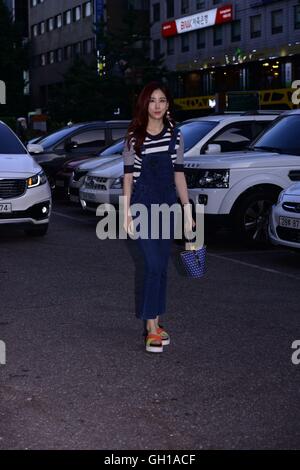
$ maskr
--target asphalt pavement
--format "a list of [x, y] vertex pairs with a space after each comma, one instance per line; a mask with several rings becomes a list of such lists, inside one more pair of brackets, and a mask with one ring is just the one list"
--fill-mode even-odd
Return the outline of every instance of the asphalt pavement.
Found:
[[227, 231], [208, 243], [207, 274], [202, 280], [190, 280], [183, 276], [178, 262], [180, 246], [173, 244], [169, 267], [168, 290], [168, 311], [162, 322], [171, 336], [171, 343], [162, 354], [145, 353], [141, 323], [134, 315], [137, 292], [141, 284], [141, 260], [133, 240], [99, 240], [96, 236], [97, 218], [77, 207], [56, 201], [48, 235], [43, 238], [29, 238], [17, 230], [0, 230], [0, 277], [1, 281], [0, 338], [6, 344], [6, 365], [0, 365], [0, 449], [121, 449], [180, 450], [209, 449], [300, 449], [300, 366], [292, 363], [292, 343], [300, 338], [299, 317], [300, 253], [279, 247], [250, 250], [237, 243]]

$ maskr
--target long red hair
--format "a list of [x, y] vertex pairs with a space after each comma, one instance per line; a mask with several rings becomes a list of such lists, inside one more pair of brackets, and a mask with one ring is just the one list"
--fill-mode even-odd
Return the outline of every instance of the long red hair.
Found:
[[165, 125], [169, 125], [172, 130], [175, 127], [176, 123], [172, 117], [173, 107], [174, 106], [173, 99], [169, 90], [165, 85], [157, 81], [152, 81], [143, 88], [139, 95], [135, 106], [133, 119], [128, 129], [126, 140], [130, 146], [131, 138], [135, 139], [134, 149], [137, 155], [141, 156], [141, 148], [146, 137], [146, 133], [148, 122], [148, 109], [151, 96], [154, 91], [158, 89], [162, 91], [166, 97], [169, 105], [169, 114], [166, 113], [163, 119]]

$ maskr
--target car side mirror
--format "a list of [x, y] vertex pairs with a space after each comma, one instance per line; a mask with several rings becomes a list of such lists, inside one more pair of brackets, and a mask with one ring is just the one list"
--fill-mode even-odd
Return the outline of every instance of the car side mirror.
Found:
[[67, 141], [65, 144], [65, 150], [67, 151], [71, 151], [77, 148], [78, 147], [78, 143], [75, 141]]
[[40, 154], [44, 152], [44, 149], [42, 145], [38, 144], [28, 144], [27, 147], [27, 151], [31, 154]]
[[208, 144], [207, 148], [205, 152], [205, 154], [210, 154], [221, 153], [222, 151], [221, 145], [219, 144]]

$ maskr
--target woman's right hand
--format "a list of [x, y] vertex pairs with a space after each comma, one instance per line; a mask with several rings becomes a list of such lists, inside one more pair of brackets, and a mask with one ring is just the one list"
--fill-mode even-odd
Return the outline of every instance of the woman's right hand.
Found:
[[124, 218], [123, 227], [126, 233], [130, 235], [134, 235], [133, 223], [133, 219], [131, 214], [129, 210], [129, 213], [124, 216]]

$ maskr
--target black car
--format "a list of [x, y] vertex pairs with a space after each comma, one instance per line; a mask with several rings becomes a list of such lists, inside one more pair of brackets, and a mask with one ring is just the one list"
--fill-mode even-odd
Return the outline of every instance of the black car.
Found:
[[66, 127], [45, 137], [36, 144], [28, 145], [28, 151], [42, 167], [47, 175], [52, 188], [55, 188], [55, 176], [66, 162], [77, 159], [97, 157], [100, 151], [117, 140], [125, 136], [129, 125], [131, 121], [119, 121], [99, 121], [75, 124]]

